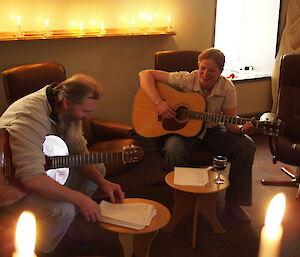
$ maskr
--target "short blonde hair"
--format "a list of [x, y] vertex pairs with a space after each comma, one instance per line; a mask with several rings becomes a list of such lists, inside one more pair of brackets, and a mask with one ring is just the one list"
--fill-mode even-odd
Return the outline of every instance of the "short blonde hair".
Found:
[[209, 49], [205, 49], [200, 55], [199, 53], [198, 60], [198, 64], [204, 59], [213, 59], [216, 63], [220, 70], [223, 71], [225, 62], [225, 56], [222, 51], [218, 50], [220, 49], [212, 48], [207, 48]]

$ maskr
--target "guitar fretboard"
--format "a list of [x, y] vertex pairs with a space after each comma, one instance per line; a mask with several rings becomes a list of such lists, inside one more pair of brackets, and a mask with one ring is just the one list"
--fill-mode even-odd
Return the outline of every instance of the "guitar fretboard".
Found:
[[49, 159], [50, 163], [50, 167], [47, 169], [65, 168], [63, 167], [79, 166], [107, 162], [111, 162], [122, 161], [123, 157], [122, 152], [111, 152], [109, 153], [103, 153], [81, 154], [76, 155], [60, 156], [56, 156], [50, 157], [52, 156], [46, 157]]
[[229, 124], [242, 125], [250, 121], [252, 122], [254, 126], [259, 127], [259, 121], [255, 120], [254, 121], [250, 119], [246, 118], [233, 117], [231, 116], [219, 114], [204, 112], [202, 112], [188, 111], [188, 118], [190, 119], [194, 119], [206, 121], [215, 122], [219, 122]]

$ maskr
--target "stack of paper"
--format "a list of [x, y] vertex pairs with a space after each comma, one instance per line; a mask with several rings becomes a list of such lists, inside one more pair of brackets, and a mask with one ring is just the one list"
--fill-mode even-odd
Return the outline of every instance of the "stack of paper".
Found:
[[209, 184], [208, 172], [211, 168], [212, 167], [204, 168], [197, 168], [179, 167], [175, 167], [174, 174], [174, 184], [177, 185], [199, 186], [205, 186]]
[[101, 216], [102, 214], [101, 221], [103, 222], [125, 227], [131, 228], [133, 229], [140, 230], [150, 225], [152, 219], [156, 214], [156, 210], [154, 206], [150, 204], [144, 203], [117, 203], [113, 204], [104, 200], [100, 204]]

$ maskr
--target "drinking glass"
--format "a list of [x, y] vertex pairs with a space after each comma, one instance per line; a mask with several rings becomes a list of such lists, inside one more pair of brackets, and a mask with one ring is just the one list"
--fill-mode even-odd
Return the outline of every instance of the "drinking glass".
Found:
[[213, 161], [213, 166], [218, 172], [218, 174], [215, 180], [215, 183], [220, 184], [224, 184], [224, 180], [220, 178], [221, 171], [225, 169], [227, 165], [227, 157], [223, 156], [214, 156]]

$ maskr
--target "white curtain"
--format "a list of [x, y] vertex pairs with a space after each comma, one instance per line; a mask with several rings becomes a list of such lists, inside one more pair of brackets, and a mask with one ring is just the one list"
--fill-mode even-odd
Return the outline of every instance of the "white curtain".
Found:
[[285, 26], [283, 30], [281, 39], [278, 52], [276, 56], [272, 73], [272, 93], [273, 101], [272, 112], [276, 112], [277, 100], [278, 84], [279, 80], [280, 60], [283, 54], [289, 54], [296, 54], [294, 53], [300, 54], [300, 0], [290, 0], [287, 10]]

